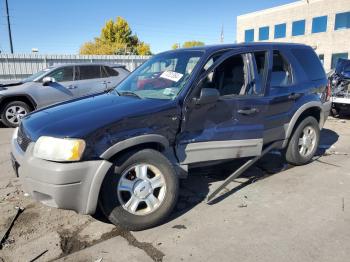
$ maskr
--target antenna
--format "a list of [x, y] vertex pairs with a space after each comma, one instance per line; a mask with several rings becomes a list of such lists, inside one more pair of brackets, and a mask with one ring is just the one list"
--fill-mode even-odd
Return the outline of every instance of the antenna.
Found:
[[12, 36], [11, 32], [10, 19], [9, 15], [8, 0], [5, 0], [6, 10], [7, 23], [8, 29], [9, 38], [10, 46], [11, 54], [13, 54], [13, 49]]

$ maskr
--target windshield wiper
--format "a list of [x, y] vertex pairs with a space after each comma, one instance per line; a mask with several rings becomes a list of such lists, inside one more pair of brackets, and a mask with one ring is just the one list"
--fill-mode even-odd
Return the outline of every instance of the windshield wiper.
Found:
[[131, 96], [136, 97], [140, 99], [142, 99], [140, 96], [135, 93], [131, 91], [127, 91], [119, 92], [117, 91], [120, 96]]

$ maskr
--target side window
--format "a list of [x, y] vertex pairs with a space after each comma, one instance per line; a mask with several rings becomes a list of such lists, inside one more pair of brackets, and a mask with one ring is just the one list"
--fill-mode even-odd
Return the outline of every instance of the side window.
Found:
[[56, 82], [62, 82], [73, 81], [73, 67], [64, 67], [53, 71], [52, 73], [47, 76], [52, 77], [54, 78]]
[[291, 85], [292, 81], [291, 67], [287, 60], [282, 56], [280, 52], [275, 50], [274, 52], [273, 50], [273, 64], [271, 76], [271, 81], [270, 85], [273, 87], [282, 87]]
[[101, 76], [102, 78], [106, 78], [110, 76], [109, 75], [107, 71], [107, 67], [103, 66], [100, 67], [101, 72]]
[[80, 73], [80, 80], [84, 80], [91, 79], [101, 78], [100, 66], [81, 66], [79, 67]]
[[260, 51], [262, 52], [255, 52], [254, 55], [255, 60], [256, 64], [257, 76], [255, 76], [255, 84], [256, 82], [255, 89], [255, 94], [261, 94], [263, 90], [262, 90], [265, 85], [266, 78], [268, 70], [268, 52], [264, 51]]
[[109, 76], [117, 76], [120, 74], [114, 69], [109, 67], [105, 67], [106, 70]]
[[201, 88], [216, 88], [219, 92], [221, 96], [238, 95], [244, 95], [246, 90], [246, 86], [247, 80], [245, 71], [245, 64], [243, 59], [244, 55], [236, 55], [227, 59], [217, 67], [213, 71], [209, 72], [206, 78], [203, 82]]
[[298, 61], [300, 65], [309, 79], [314, 81], [315, 80], [323, 79], [326, 78], [325, 72], [319, 58], [317, 56], [315, 52], [310, 48], [299, 48], [297, 49], [291, 49], [292, 53]]

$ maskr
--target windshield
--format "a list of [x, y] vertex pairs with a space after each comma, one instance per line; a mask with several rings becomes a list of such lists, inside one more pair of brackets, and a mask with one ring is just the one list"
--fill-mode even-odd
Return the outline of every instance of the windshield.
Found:
[[31, 82], [38, 78], [39, 78], [45, 74], [49, 71], [50, 71], [50, 68], [46, 68], [46, 69], [40, 71], [32, 75], [27, 78], [23, 79], [22, 82]]
[[186, 84], [194, 68], [203, 54], [201, 51], [178, 51], [157, 55], [153, 57], [142, 65], [136, 70], [124, 81], [115, 88], [119, 95], [128, 95], [132, 94], [141, 98], [168, 99], [174, 99]]

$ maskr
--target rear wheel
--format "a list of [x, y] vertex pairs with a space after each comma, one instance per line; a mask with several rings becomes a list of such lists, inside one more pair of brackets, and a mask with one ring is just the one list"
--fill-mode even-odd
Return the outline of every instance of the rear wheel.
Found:
[[1, 116], [2, 122], [8, 127], [15, 127], [19, 126], [20, 120], [25, 116], [31, 111], [30, 107], [25, 103], [21, 101], [14, 101], [5, 105], [2, 111]]
[[303, 165], [309, 162], [314, 156], [317, 150], [319, 142], [320, 136], [320, 131], [319, 126], [317, 120], [313, 117], [308, 117], [302, 120], [294, 132], [289, 142], [286, 153], [286, 159], [288, 163], [295, 165]]
[[118, 225], [130, 230], [141, 230], [158, 225], [170, 214], [176, 204], [178, 193], [178, 179], [172, 165], [167, 158], [157, 151], [149, 149], [145, 149], [125, 157], [120, 163], [115, 163], [115, 170], [107, 175], [102, 186], [101, 191], [99, 204], [103, 213], [113, 224]]

